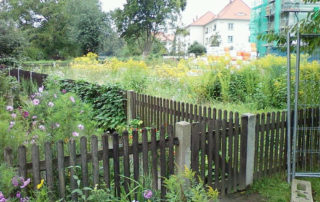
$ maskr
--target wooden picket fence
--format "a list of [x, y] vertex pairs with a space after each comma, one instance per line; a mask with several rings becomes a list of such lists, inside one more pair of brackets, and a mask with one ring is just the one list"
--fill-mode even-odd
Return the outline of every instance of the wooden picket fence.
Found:
[[[104, 134], [100, 142], [97, 136], [91, 136], [91, 144], [89, 145], [85, 136], [80, 138], [80, 153], [76, 153], [78, 140], [70, 139], [67, 145], [63, 140], [58, 141], [55, 148], [50, 141], [41, 146], [34, 144], [31, 147], [31, 162], [27, 162], [28, 153], [25, 145], [21, 145], [18, 149], [17, 165], [14, 165], [18, 170], [19, 175], [26, 178], [32, 174], [34, 189], [40, 182], [44, 178], [50, 193], [55, 193], [55, 186], [57, 186], [60, 198], [66, 198], [66, 186], [68, 181], [71, 190], [77, 189], [77, 183], [75, 178], [77, 165], [81, 167], [81, 176], [78, 176], [81, 181], [82, 187], [93, 187], [104, 184], [108, 187], [114, 185], [115, 195], [119, 196], [122, 185], [127, 193], [130, 191], [130, 184], [136, 184], [131, 179], [138, 181], [141, 175], [152, 177], [152, 186], [154, 190], [161, 189], [161, 197], [164, 198], [166, 192], [164, 184], [164, 178], [174, 173], [174, 149], [179, 143], [178, 139], [174, 137], [173, 126], [162, 127], [158, 132], [156, 129], [142, 129], [141, 131], [133, 130], [131, 135], [125, 130], [120, 138], [117, 133], [110, 135]], [[6, 148], [5, 155], [5, 159], [9, 165], [13, 165], [13, 159], [15, 159], [10, 148]], [[77, 200], [77, 194], [72, 194], [72, 200]], [[64, 175], [68, 170], [69, 176]], [[40, 149], [44, 151], [44, 153], [39, 152]], [[88, 196], [88, 190], [84, 193]], [[91, 148], [90, 153], [87, 148]], [[93, 173], [88, 173], [89, 169]], [[45, 159], [40, 160], [41, 157]]]
[[139, 119], [143, 121], [143, 126], [155, 127], [158, 128], [162, 125], [173, 125], [180, 121], [195, 122], [199, 122], [206, 119], [209, 120], [222, 120], [222, 113], [226, 113], [221, 110], [214, 108], [186, 103], [152, 96], [137, 93], [130, 91], [126, 94], [131, 97], [131, 101], [130, 105], [133, 119]]

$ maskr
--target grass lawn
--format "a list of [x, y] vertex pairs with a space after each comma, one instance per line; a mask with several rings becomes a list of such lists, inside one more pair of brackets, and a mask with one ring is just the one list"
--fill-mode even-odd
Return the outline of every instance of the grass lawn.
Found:
[[[271, 177], [266, 177], [256, 181], [254, 183], [250, 189], [249, 192], [254, 193], [258, 193], [267, 199], [267, 201], [272, 202], [286, 202], [290, 201], [291, 195], [291, 187], [286, 181], [286, 174], [284, 173], [280, 173], [282, 174], [277, 174]], [[320, 179], [318, 178], [302, 178], [302, 180], [310, 181], [312, 185], [313, 199], [316, 202], [320, 202]]]

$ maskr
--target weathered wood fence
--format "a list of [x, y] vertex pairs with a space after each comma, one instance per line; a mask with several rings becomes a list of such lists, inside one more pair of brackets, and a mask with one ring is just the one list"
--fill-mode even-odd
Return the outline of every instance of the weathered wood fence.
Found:
[[[82, 187], [93, 187], [104, 184], [110, 188], [112, 183], [114, 186], [115, 194], [119, 196], [122, 185], [127, 193], [130, 191], [130, 184], [134, 183], [131, 179], [139, 181], [141, 175], [151, 177], [153, 189], [160, 189], [162, 199], [165, 195], [164, 178], [174, 173], [174, 147], [179, 144], [178, 139], [174, 137], [174, 133], [172, 125], [167, 127], [161, 127], [160, 132], [155, 129], [142, 129], [141, 131], [133, 130], [131, 135], [125, 130], [120, 138], [116, 132], [112, 135], [103, 135], [100, 141], [97, 136], [92, 136], [90, 146], [86, 137], [80, 137], [80, 146], [76, 147], [78, 140], [72, 139], [67, 143], [61, 139], [54, 145], [50, 142], [46, 142], [45, 145], [40, 145], [32, 144], [30, 154], [25, 145], [19, 146], [17, 158], [17, 165], [19, 176], [26, 177], [32, 175], [32, 183], [35, 189], [42, 179], [45, 179], [48, 188], [51, 193], [55, 193], [54, 187], [57, 186], [60, 198], [66, 198], [66, 186], [69, 181], [71, 190], [78, 189], [75, 177], [76, 173], [76, 166], [81, 166], [81, 172], [80, 177]], [[13, 165], [13, 159], [15, 159], [10, 148], [6, 148], [5, 157], [9, 165]], [[73, 194], [72, 199], [77, 200], [77, 195]], [[31, 162], [27, 161], [28, 156], [31, 156]], [[76, 148], [80, 148], [79, 153], [76, 152]], [[70, 176], [65, 176], [67, 172]], [[39, 151], [44, 151], [44, 154]], [[85, 192], [86, 196], [89, 193]]]

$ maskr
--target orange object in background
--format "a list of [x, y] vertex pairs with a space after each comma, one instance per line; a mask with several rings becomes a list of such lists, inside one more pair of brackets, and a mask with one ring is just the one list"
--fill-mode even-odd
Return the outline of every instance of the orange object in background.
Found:
[[225, 52], [229, 52], [229, 47], [225, 47], [224, 50]]

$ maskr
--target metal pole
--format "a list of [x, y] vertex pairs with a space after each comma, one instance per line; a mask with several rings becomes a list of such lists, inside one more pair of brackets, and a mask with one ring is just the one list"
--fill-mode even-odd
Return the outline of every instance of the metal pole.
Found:
[[292, 178], [296, 177], [295, 176], [296, 166], [296, 142], [298, 118], [298, 101], [299, 83], [299, 79], [300, 61], [300, 34], [298, 30], [297, 36], [297, 40], [296, 59], [296, 64], [295, 83], [295, 92], [294, 115], [294, 122], [293, 141], [293, 157], [292, 174]]
[[290, 35], [290, 31], [288, 31], [287, 38], [287, 179], [288, 183], [291, 183], [291, 59], [290, 44], [291, 40]]

